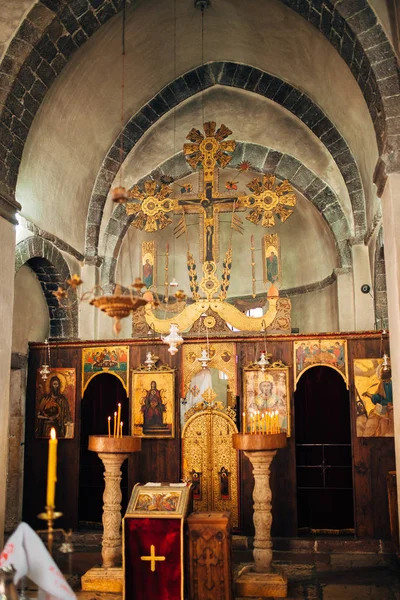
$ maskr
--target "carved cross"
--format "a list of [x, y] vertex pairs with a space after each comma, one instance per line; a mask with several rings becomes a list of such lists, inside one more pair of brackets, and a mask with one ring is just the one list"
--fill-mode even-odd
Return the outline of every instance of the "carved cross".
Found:
[[202, 398], [206, 401], [208, 405], [212, 406], [213, 402], [217, 396], [217, 393], [210, 387], [205, 390], [206, 391], [202, 394]]
[[214, 554], [212, 550], [208, 547], [206, 547], [198, 560], [198, 564], [206, 567], [206, 587], [209, 591], [215, 586], [214, 582], [212, 578], [212, 571], [211, 567], [216, 566], [219, 562], [217, 557]]

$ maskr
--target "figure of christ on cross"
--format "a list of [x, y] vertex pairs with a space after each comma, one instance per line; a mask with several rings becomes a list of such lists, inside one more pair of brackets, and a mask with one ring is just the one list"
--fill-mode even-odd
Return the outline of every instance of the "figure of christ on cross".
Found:
[[214, 210], [215, 205], [226, 204], [233, 204], [238, 198], [234, 196], [226, 197], [221, 197], [218, 192], [214, 194], [214, 184], [210, 181], [205, 181], [203, 191], [199, 198], [183, 199], [178, 201], [179, 206], [187, 207], [192, 206], [197, 208], [196, 212], [202, 213], [204, 218], [203, 227], [203, 262], [213, 261], [216, 262], [218, 243], [218, 239], [216, 239], [215, 232], [217, 229], [216, 224], [217, 214], [218, 210]]

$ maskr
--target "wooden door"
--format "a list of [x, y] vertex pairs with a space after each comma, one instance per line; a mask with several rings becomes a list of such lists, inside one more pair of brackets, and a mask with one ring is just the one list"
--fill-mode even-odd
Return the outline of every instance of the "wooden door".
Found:
[[306, 371], [299, 380], [295, 394], [295, 422], [296, 456], [298, 523], [299, 533], [353, 533], [354, 523], [352, 465], [349, 393], [342, 377], [334, 370], [328, 367], [316, 366]]

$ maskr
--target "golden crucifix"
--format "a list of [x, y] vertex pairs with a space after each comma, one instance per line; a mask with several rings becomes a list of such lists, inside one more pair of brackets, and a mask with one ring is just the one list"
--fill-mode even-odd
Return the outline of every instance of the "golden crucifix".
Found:
[[[126, 212], [135, 216], [131, 225], [148, 233], [163, 229], [173, 221], [167, 214], [181, 209], [185, 212], [195, 212], [200, 214], [202, 229], [200, 237], [201, 241], [201, 262], [217, 263], [219, 259], [218, 252], [218, 229], [219, 223], [218, 214], [222, 209], [222, 205], [226, 205], [226, 210], [232, 210], [234, 203], [237, 209], [249, 209], [250, 213], [246, 218], [253, 223], [271, 228], [275, 223], [273, 214], [277, 214], [283, 223], [294, 211], [284, 206], [295, 207], [296, 199], [291, 186], [287, 181], [277, 184], [274, 175], [265, 175], [261, 178], [256, 178], [247, 184], [251, 194], [242, 194], [222, 195], [218, 189], [218, 167], [225, 168], [233, 158], [231, 154], [236, 148], [236, 141], [225, 139], [233, 132], [223, 124], [216, 130], [216, 123], [212, 121], [204, 123], [204, 135], [193, 127], [186, 138], [191, 142], [183, 144], [183, 151], [190, 166], [195, 170], [200, 164], [202, 169], [202, 180], [198, 194], [190, 194], [189, 198], [172, 198], [173, 189], [166, 183], [158, 184], [154, 181], [145, 181], [143, 191], [136, 184], [129, 193], [130, 200], [126, 205]], [[250, 164], [243, 160], [244, 170], [250, 169]], [[241, 228], [231, 223], [233, 227], [242, 233]], [[169, 183], [173, 181], [170, 176]]]
[[156, 569], [156, 561], [165, 561], [167, 557], [163, 556], [156, 556], [155, 551], [155, 546], [151, 544], [150, 549], [150, 556], [140, 556], [141, 560], [146, 561], [150, 561], [151, 572], [152, 571], [153, 573]]
[[227, 153], [235, 151], [236, 141], [224, 139], [232, 133], [223, 123], [216, 132], [216, 122], [206, 122], [204, 126], [205, 136], [198, 130], [193, 128], [187, 136], [191, 143], [185, 143], [183, 149], [187, 161], [194, 170], [200, 163], [202, 167], [202, 181], [198, 195], [178, 199], [171, 197], [173, 189], [164, 183], [159, 186], [153, 181], [145, 181], [143, 192], [135, 185], [129, 195], [135, 201], [127, 203], [126, 208], [127, 214], [136, 214], [135, 218], [132, 224], [139, 229], [151, 232], [162, 229], [172, 222], [166, 214], [182, 207], [184, 212], [198, 212], [202, 218], [202, 231], [200, 237], [202, 241], [202, 262], [218, 262], [218, 213], [220, 204], [231, 205], [238, 199], [234, 196], [224, 196], [217, 190], [217, 164], [222, 168], [226, 167], [233, 157]]

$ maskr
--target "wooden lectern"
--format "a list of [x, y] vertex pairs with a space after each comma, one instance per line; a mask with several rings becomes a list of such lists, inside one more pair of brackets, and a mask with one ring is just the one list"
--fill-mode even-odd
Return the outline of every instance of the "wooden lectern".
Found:
[[124, 600], [168, 600], [172, 598], [179, 600], [184, 600], [184, 522], [189, 508], [190, 494], [190, 484], [171, 484], [165, 485], [147, 484], [135, 486], [123, 521], [123, 548]]

